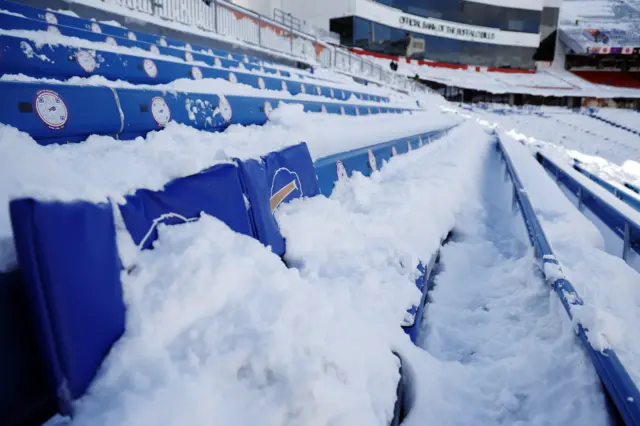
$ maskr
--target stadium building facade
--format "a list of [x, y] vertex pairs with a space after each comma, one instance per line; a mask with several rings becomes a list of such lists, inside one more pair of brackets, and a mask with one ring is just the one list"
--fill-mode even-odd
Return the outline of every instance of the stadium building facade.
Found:
[[310, 1], [290, 0], [283, 6], [297, 16], [319, 26], [328, 21], [330, 30], [340, 35], [341, 44], [378, 53], [439, 61], [492, 67], [533, 68], [536, 60], [549, 61], [553, 59], [560, 4], [561, 0], [334, 0]]

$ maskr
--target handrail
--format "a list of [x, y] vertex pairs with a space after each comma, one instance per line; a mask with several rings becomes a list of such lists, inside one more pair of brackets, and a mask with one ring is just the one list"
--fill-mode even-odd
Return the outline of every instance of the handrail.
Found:
[[530, 241], [535, 248], [535, 253], [539, 260], [547, 283], [553, 288], [560, 299], [569, 317], [577, 323], [577, 335], [585, 348], [603, 384], [626, 425], [640, 425], [640, 392], [613, 349], [596, 350], [590, 343], [586, 334], [587, 329], [582, 325], [579, 319], [574, 318], [572, 310], [574, 306], [584, 305], [582, 300], [572, 285], [562, 272], [561, 264], [557, 259], [538, 220], [535, 211], [526, 191], [521, 182], [510, 158], [502, 142], [496, 135], [496, 148], [506, 165], [507, 171], [513, 183], [515, 201], [519, 207], [527, 229]]
[[579, 206], [586, 206], [616, 235], [623, 240], [622, 259], [627, 261], [632, 250], [640, 254], [640, 247], [637, 241], [640, 236], [640, 223], [632, 218], [615, 206], [588, 188], [572, 176], [560, 166], [539, 151], [536, 156], [539, 162], [560, 182], [569, 183], [569, 185], [565, 185], [578, 199]]
[[[639, 198], [628, 193], [628, 192], [617, 187], [611, 183], [594, 174], [582, 167], [580, 162], [578, 160], [574, 160], [573, 168], [599, 185], [611, 193], [631, 207], [640, 212], [640, 198]], [[631, 192], [633, 185], [625, 182], [625, 187]]]
[[[349, 63], [359, 63], [363, 75], [367, 69], [371, 71], [369, 77], [374, 81], [378, 81], [405, 90], [418, 90], [422, 88], [407, 78], [399, 76], [372, 61], [351, 54], [345, 46], [335, 46], [321, 40], [316, 36], [283, 24], [269, 17], [260, 14], [225, 0], [212, 0], [208, 7], [213, 9], [214, 28], [201, 27], [202, 30], [220, 34], [218, 22], [220, 14], [218, 8], [220, 7], [243, 14], [250, 19], [257, 20], [256, 31], [258, 35], [246, 33], [244, 30], [232, 31], [231, 35], [240, 39], [249, 44], [256, 44], [265, 49], [303, 59], [308, 62], [310, 54], [322, 66], [343, 71], [350, 71], [337, 61], [337, 55], [349, 55]], [[132, 8], [142, 13], [159, 16], [166, 20], [181, 22], [171, 9], [165, 8], [159, 0], [135, 0], [136, 6], [122, 0], [114, 2], [122, 7]], [[287, 48], [271, 45], [268, 41], [263, 40], [262, 29], [263, 24], [273, 27], [289, 35], [290, 42]], [[311, 43], [311, 48], [315, 47], [315, 52], [309, 52], [299, 48], [294, 48], [294, 41], [297, 37], [307, 43]], [[153, 2], [150, 7], [141, 7], [142, 2], [148, 6], [149, 2]], [[184, 1], [201, 2], [203, 0], [182, 0]], [[157, 13], [162, 10], [162, 17]], [[71, 1], [82, 3], [80, 0]], [[106, 3], [109, 0], [101, 0]]]

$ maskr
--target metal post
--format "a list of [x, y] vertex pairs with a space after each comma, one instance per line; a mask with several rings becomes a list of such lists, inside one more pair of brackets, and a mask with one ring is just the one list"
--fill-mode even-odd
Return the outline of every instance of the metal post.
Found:
[[218, 28], [218, 9], [217, 0], [213, 0], [213, 4], [214, 16], [214, 31], [215, 33], [219, 33]]
[[290, 33], [291, 43], [290, 47], [292, 55], [294, 52], [294, 48], [293, 29], [293, 20], [289, 13], [290, 21]]
[[577, 195], [578, 199], [578, 210], [581, 211], [583, 210], [583, 191], [581, 186], [580, 188], [579, 186]]
[[622, 258], [625, 262], [628, 261], [628, 258], [631, 247], [630, 248], [631, 240], [631, 230], [628, 222], [625, 222], [624, 231], [624, 238], [622, 254]]
[[262, 21], [261, 16], [259, 13], [257, 18], [258, 22], [258, 45], [262, 46], [261, 30], [262, 26], [261, 28]]

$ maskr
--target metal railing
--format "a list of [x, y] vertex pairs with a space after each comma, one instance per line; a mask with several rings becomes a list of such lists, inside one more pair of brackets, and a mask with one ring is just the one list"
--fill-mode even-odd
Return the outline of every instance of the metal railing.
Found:
[[285, 54], [312, 64], [334, 69], [355, 76], [407, 91], [417, 90], [426, 91], [425, 87], [387, 69], [360, 55], [354, 54], [344, 47], [327, 43], [299, 29], [301, 21], [282, 11], [283, 23], [259, 14], [224, 0], [101, 0], [105, 2], [159, 17], [168, 21], [180, 23], [218, 34], [228, 36], [281, 54]]
[[274, 12], [274, 20], [286, 26], [294, 29], [300, 31], [302, 30], [301, 25], [301, 20], [293, 15], [275, 7]]

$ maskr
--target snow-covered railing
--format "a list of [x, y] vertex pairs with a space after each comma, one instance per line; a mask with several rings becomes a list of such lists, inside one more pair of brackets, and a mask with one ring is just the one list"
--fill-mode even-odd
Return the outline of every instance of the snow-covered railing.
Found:
[[513, 191], [514, 205], [518, 206], [524, 220], [530, 241], [534, 248], [536, 257], [540, 260], [542, 270], [547, 282], [556, 292], [570, 318], [577, 324], [576, 331], [579, 338], [591, 359], [598, 375], [626, 425], [640, 425], [640, 392], [613, 349], [596, 350], [590, 343], [586, 333], [588, 331], [574, 315], [574, 309], [584, 304], [582, 300], [572, 285], [563, 274], [561, 266], [554, 253], [548, 241], [527, 193], [519, 178], [511, 160], [507, 149], [500, 139], [496, 136], [496, 148], [500, 156], [504, 161], [507, 173], [513, 183]]
[[596, 119], [606, 123], [610, 125], [621, 129], [637, 135], [640, 135], [640, 131], [621, 124], [612, 121], [597, 114], [598, 113], [594, 111], [590, 111], [584, 114]]
[[197, 27], [203, 30], [233, 37], [264, 48], [296, 57], [311, 63], [317, 63], [328, 68], [332, 68], [405, 90], [425, 90], [419, 85], [368, 60], [352, 54], [346, 48], [323, 42], [316, 36], [283, 24], [272, 19], [224, 0], [212, 0], [208, 2], [201, 0], [101, 0], [105, 3], [109, 3], [159, 17], [169, 21]]
[[[639, 212], [640, 212], [640, 198], [631, 194], [627, 191], [621, 189], [609, 182], [585, 169], [577, 159], [574, 159], [574, 169], [581, 173], [614, 195], [619, 199], [627, 204]], [[625, 183], [624, 185], [628, 190], [632, 191], [635, 186], [629, 183]]]
[[[599, 187], [590, 188], [578, 178], [583, 177], [587, 184], [589, 177], [584, 177], [576, 171], [574, 177], [570, 172], [574, 169], [569, 166], [564, 167], [543, 154], [538, 152], [537, 159], [542, 165], [561, 184], [578, 198], [578, 208], [586, 207], [591, 211], [623, 242], [622, 257], [626, 262], [634, 251], [640, 255], [640, 222], [631, 217], [635, 212], [624, 204], [616, 206], [611, 203], [617, 203], [617, 199], [609, 200], [604, 199], [608, 195], [605, 187], [602, 194], [597, 194], [595, 190]], [[626, 206], [627, 212], [622, 211]]]

